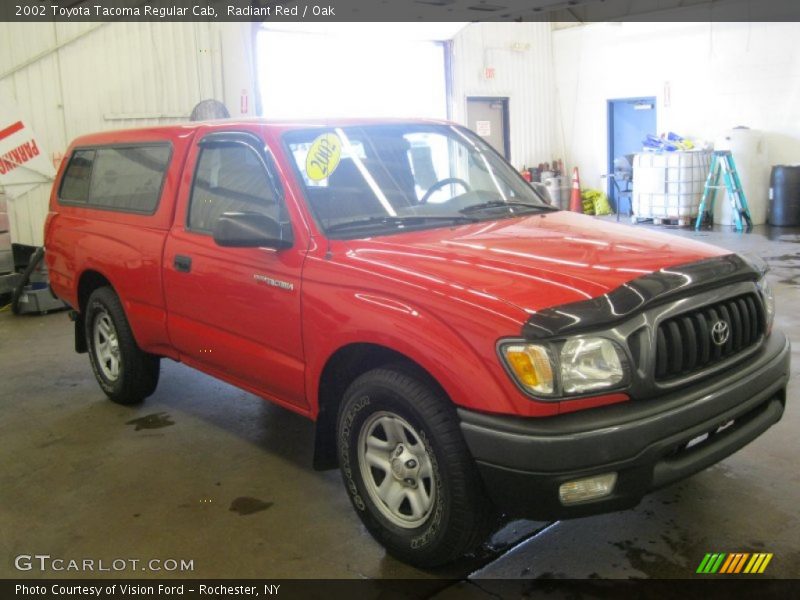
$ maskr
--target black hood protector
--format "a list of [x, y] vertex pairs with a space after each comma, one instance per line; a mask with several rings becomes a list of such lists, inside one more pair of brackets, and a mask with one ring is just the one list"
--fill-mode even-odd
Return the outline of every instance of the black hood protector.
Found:
[[637, 278], [597, 298], [549, 308], [532, 314], [522, 329], [522, 337], [533, 340], [577, 333], [625, 320], [637, 312], [687, 294], [714, 288], [731, 283], [759, 279], [766, 271], [766, 265], [753, 262], [737, 254], [729, 254], [660, 270]]

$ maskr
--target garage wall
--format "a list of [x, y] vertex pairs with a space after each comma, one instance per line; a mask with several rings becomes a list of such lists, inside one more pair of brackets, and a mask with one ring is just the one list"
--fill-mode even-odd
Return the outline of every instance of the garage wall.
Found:
[[[466, 97], [474, 96], [509, 97], [511, 162], [519, 168], [557, 159], [552, 153], [555, 145], [555, 109], [553, 60], [551, 48], [551, 25], [547, 23], [477, 23], [468, 26], [454, 37], [452, 47], [452, 120], [466, 124]], [[485, 79], [484, 67], [494, 67], [495, 79]]]
[[[765, 131], [770, 163], [800, 163], [800, 45], [800, 23], [599, 23], [552, 31], [549, 23], [475, 23], [464, 28], [452, 40], [451, 114], [454, 120], [465, 123], [467, 96], [509, 96], [511, 160], [518, 167], [563, 157], [568, 165], [580, 165], [584, 185], [600, 188], [606, 168], [607, 99], [650, 95], [658, 98], [658, 128], [712, 140], [732, 126], [745, 125]], [[0, 103], [15, 104], [21, 118], [34, 128], [47, 153], [56, 163], [71, 139], [86, 132], [184, 121], [197, 101], [208, 98], [223, 99], [233, 116], [240, 116], [242, 94], [248, 95], [248, 116], [255, 114], [256, 104], [252, 42], [254, 25], [243, 23], [0, 23]], [[13, 240], [19, 243], [40, 244], [49, 191], [44, 186], [10, 202]], [[485, 78], [484, 68], [494, 67], [494, 79]], [[666, 107], [665, 83], [669, 83], [669, 103]]]
[[[742, 125], [765, 132], [769, 164], [800, 163], [800, 45], [800, 23], [598, 23], [553, 32], [553, 50], [557, 91], [559, 147], [565, 152], [568, 163], [580, 165], [583, 185], [601, 187], [600, 174], [607, 172], [607, 100], [616, 98], [657, 96], [658, 133], [670, 131], [713, 141], [728, 129]], [[668, 81], [669, 99], [665, 98], [665, 85]]]
[[[82, 134], [98, 131], [187, 121], [193, 106], [202, 99], [215, 98], [225, 101], [233, 115], [239, 115], [241, 91], [250, 92], [249, 110], [253, 111], [253, 98], [250, 24], [178, 23], [0, 23], [0, 102], [12, 105], [26, 123], [33, 128], [50, 158], [57, 163], [71, 140]], [[39, 187], [10, 201], [12, 240], [18, 243], [42, 244], [42, 231], [49, 193], [47, 185]], [[223, 53], [232, 66], [223, 75], [222, 62]]]

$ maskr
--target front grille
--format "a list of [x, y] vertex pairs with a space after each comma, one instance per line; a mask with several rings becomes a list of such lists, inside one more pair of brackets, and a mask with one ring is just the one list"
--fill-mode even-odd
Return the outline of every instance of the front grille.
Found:
[[[697, 309], [666, 320], [658, 326], [655, 368], [655, 380], [665, 380], [685, 376], [713, 365], [742, 351], [757, 343], [764, 333], [765, 322], [761, 300], [755, 293], [748, 293]], [[729, 333], [723, 343], [719, 343], [724, 337], [726, 326]]]

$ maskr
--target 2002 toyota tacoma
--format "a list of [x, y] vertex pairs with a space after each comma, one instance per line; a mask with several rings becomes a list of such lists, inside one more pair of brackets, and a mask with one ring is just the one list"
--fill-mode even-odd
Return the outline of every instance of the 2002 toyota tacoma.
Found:
[[447, 122], [346, 120], [320, 123], [271, 123], [256, 121], [204, 123], [96, 134], [78, 138], [71, 146], [54, 185], [46, 228], [46, 256], [53, 291], [74, 309], [76, 351], [87, 352], [100, 387], [114, 402], [137, 403], [155, 391], [162, 357], [178, 360], [316, 421], [315, 467], [340, 467], [348, 495], [368, 530], [395, 556], [421, 566], [450, 562], [483, 541], [496, 513], [550, 520], [631, 508], [649, 491], [693, 474], [738, 450], [782, 418], [789, 370], [789, 342], [773, 325], [774, 301], [761, 263], [715, 247], [555, 210], [476, 134]]

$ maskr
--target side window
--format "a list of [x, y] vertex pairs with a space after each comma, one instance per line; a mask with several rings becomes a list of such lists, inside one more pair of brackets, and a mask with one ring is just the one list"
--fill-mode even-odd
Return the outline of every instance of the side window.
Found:
[[95, 150], [79, 150], [74, 152], [66, 169], [61, 186], [60, 194], [60, 198], [65, 201], [79, 203], [87, 203], [89, 199], [89, 193], [92, 170], [95, 154]]
[[152, 213], [158, 204], [163, 179], [169, 159], [170, 151], [169, 146], [135, 146], [122, 148], [98, 148], [93, 171], [92, 184], [89, 204], [116, 210]]
[[171, 149], [167, 144], [152, 145], [138, 145], [114, 147], [106, 146], [75, 151], [72, 156], [65, 172], [59, 196], [61, 202], [84, 204], [90, 207], [126, 212], [151, 213], [155, 211], [159, 201], [162, 185], [169, 162]]
[[195, 178], [190, 200], [187, 223], [190, 230], [203, 233], [211, 233], [218, 218], [225, 212], [247, 212], [264, 214], [278, 221], [282, 221], [280, 206], [270, 179], [262, 161], [253, 149], [243, 144], [231, 144], [202, 148], [196, 167]]

